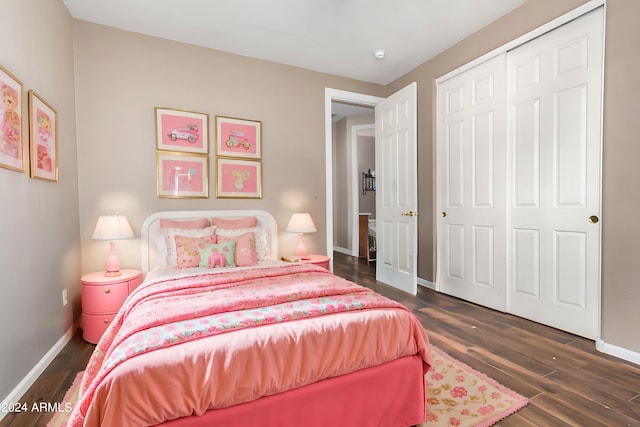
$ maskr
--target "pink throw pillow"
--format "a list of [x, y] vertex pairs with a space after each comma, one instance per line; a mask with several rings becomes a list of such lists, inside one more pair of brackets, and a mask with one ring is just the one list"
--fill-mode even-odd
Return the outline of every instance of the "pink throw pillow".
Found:
[[192, 229], [199, 229], [206, 228], [210, 226], [209, 219], [205, 218], [190, 220], [172, 220], [164, 218], [159, 220], [160, 228]]
[[233, 230], [238, 229], [249, 228], [257, 226], [257, 217], [253, 216], [248, 217], [234, 218], [211, 218], [211, 224], [220, 228]]
[[201, 244], [213, 244], [217, 243], [217, 237], [213, 235], [198, 238], [175, 235], [174, 237], [176, 246], [177, 262], [177, 268], [180, 269], [198, 267], [201, 261], [198, 246]]
[[254, 232], [248, 232], [238, 236], [225, 236], [217, 235], [217, 243], [223, 243], [230, 240], [235, 240], [236, 243], [234, 256], [235, 260], [235, 265], [239, 267], [242, 266], [249, 266], [257, 264], [256, 238]]

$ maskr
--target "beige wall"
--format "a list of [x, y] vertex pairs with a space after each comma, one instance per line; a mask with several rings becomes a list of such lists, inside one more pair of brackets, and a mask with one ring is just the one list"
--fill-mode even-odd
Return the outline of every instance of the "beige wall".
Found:
[[[634, 326], [640, 324], [640, 286], [638, 286], [640, 249], [640, 226], [637, 217], [638, 200], [636, 183], [640, 181], [640, 170], [637, 166], [637, 160], [640, 156], [640, 145], [637, 141], [640, 130], [640, 122], [637, 118], [637, 100], [640, 96], [640, 28], [637, 24], [637, 18], [640, 14], [640, 2], [624, 0], [609, 0], [607, 4], [605, 60], [603, 165], [602, 254], [602, 338], [607, 343], [640, 353], [640, 335]], [[435, 223], [437, 216], [435, 210], [435, 79], [581, 5], [586, 0], [530, 0], [520, 7], [430, 60], [388, 86], [388, 96], [413, 81], [418, 82], [418, 113], [419, 212], [419, 276], [428, 280], [435, 280]]]
[[640, 27], [637, 22], [640, 15], [640, 1], [609, 0], [607, 8], [605, 62], [603, 167], [602, 252], [602, 338], [608, 343], [640, 353], [640, 308], [640, 222], [638, 218], [640, 203], [638, 184], [640, 180], [640, 169], [637, 164], [640, 157], [640, 121], [638, 117], [638, 101], [640, 97]]
[[[0, 402], [4, 399], [66, 331], [72, 326], [73, 312], [78, 315], [80, 311], [79, 296], [80, 258], [78, 220], [78, 200], [73, 58], [72, 20], [61, 1], [37, 0], [3, 0], [0, 15], [0, 64], [23, 82], [23, 141], [28, 144], [28, 111], [27, 90], [32, 89], [58, 111], [59, 165], [59, 183], [29, 178], [29, 172], [21, 173], [0, 168], [0, 328]], [[68, 296], [72, 304], [62, 307], [62, 291], [68, 288]]]
[[[111, 212], [125, 214], [138, 232], [145, 217], [158, 210], [225, 209], [261, 208], [273, 213], [282, 231], [294, 211], [309, 211], [313, 217], [319, 232], [304, 239], [310, 252], [324, 253], [326, 246], [325, 136], [324, 95], [325, 87], [377, 95], [384, 92], [385, 87], [132, 33], [76, 20], [75, 33], [76, 86], [78, 136], [80, 225], [83, 258], [82, 269], [84, 273], [101, 269], [107, 252], [105, 243], [89, 240], [98, 215]], [[262, 121], [263, 155], [263, 199], [217, 199], [212, 187], [209, 199], [157, 199], [156, 194], [154, 106], [168, 107], [208, 113], [212, 124], [215, 114]], [[117, 242], [122, 266], [140, 266], [139, 239]], [[294, 252], [297, 237], [289, 233], [280, 233], [280, 253]], [[215, 171], [213, 153], [210, 157], [210, 173]], [[210, 176], [210, 187], [216, 181]]]
[[333, 240], [334, 248], [344, 249], [345, 250], [350, 249], [349, 220], [349, 205], [346, 182], [348, 178], [348, 161], [347, 138], [348, 134], [347, 127], [347, 117], [339, 120], [332, 125], [333, 135], [332, 144], [333, 162], [332, 166], [333, 174], [332, 185], [333, 183]]

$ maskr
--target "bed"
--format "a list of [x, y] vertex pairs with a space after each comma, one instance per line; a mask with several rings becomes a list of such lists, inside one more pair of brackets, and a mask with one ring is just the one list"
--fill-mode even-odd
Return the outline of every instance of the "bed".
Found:
[[405, 307], [313, 264], [286, 263], [278, 260], [278, 231], [275, 219], [268, 212], [257, 210], [235, 211], [179, 211], [154, 213], [145, 220], [141, 232], [142, 271], [146, 274], [144, 282], [131, 293], [97, 345], [83, 377], [79, 400], [72, 414], [69, 426], [129, 425], [196, 426], [364, 426], [405, 427], [423, 422], [426, 410], [424, 376], [431, 362], [430, 344], [420, 323]]

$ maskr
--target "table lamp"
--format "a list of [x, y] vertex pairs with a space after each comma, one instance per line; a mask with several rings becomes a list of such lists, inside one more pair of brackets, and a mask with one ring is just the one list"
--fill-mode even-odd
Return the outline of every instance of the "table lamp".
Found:
[[307, 251], [303, 241], [303, 233], [309, 233], [316, 232], [317, 230], [309, 213], [294, 213], [291, 218], [287, 226], [286, 231], [299, 233], [298, 236], [298, 244], [295, 251], [295, 255], [300, 257], [302, 259], [309, 259]]
[[91, 238], [95, 240], [110, 240], [110, 253], [106, 261], [106, 267], [105, 276], [110, 277], [122, 275], [119, 268], [120, 265], [114, 249], [115, 244], [114, 240], [127, 239], [135, 236], [126, 218], [120, 215], [107, 215], [100, 216], [94, 230]]

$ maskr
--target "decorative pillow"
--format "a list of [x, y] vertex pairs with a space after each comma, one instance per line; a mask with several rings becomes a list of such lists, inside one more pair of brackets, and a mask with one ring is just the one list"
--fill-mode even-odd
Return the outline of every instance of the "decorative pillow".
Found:
[[[200, 257], [200, 262], [199, 266], [203, 268], [209, 268], [209, 259], [214, 253], [223, 254], [225, 258], [225, 267], [235, 267], [234, 258], [235, 246], [236, 242], [234, 240], [230, 240], [223, 243], [215, 244], [201, 243], [196, 246]], [[218, 264], [211, 266], [214, 267]]]
[[191, 229], [201, 229], [209, 227], [211, 225], [209, 219], [205, 218], [196, 219], [190, 220], [174, 220], [163, 218], [159, 220], [160, 228]]
[[201, 238], [215, 235], [216, 227], [208, 227], [201, 229], [185, 229], [165, 228], [160, 230], [160, 234], [164, 237], [164, 241], [166, 248], [166, 267], [171, 268], [177, 268], [177, 253], [174, 236], [178, 235], [186, 237], [196, 237]]
[[243, 229], [254, 227], [258, 226], [257, 217], [255, 216], [247, 216], [249, 217], [233, 218], [211, 218], [211, 224], [220, 228], [232, 230]]
[[214, 244], [218, 241], [215, 235], [199, 238], [195, 237], [187, 237], [179, 235], [174, 236], [176, 250], [177, 264], [178, 269], [198, 267], [201, 261], [198, 249], [198, 246], [202, 244]]
[[[208, 218], [203, 218], [191, 220], [174, 220], [163, 218], [159, 220], [160, 233], [164, 229], [170, 228], [177, 229], [186, 229], [190, 230], [195, 229], [202, 229], [210, 226], [210, 222]], [[156, 264], [162, 267], [167, 267], [167, 260], [168, 256], [166, 239], [164, 235], [160, 234], [153, 237], [153, 241], [156, 248]]]
[[218, 241], [220, 241], [221, 236], [232, 237], [237, 237], [249, 232], [253, 232], [255, 235], [255, 241], [257, 261], [265, 260], [268, 253], [267, 232], [261, 227], [252, 227], [254, 228], [236, 229], [230, 229], [216, 228], [216, 234], [218, 237]]
[[236, 266], [249, 266], [257, 264], [256, 238], [254, 232], [247, 232], [239, 236], [225, 236], [223, 235], [217, 236], [218, 243], [234, 240], [235, 242], [235, 262]]

